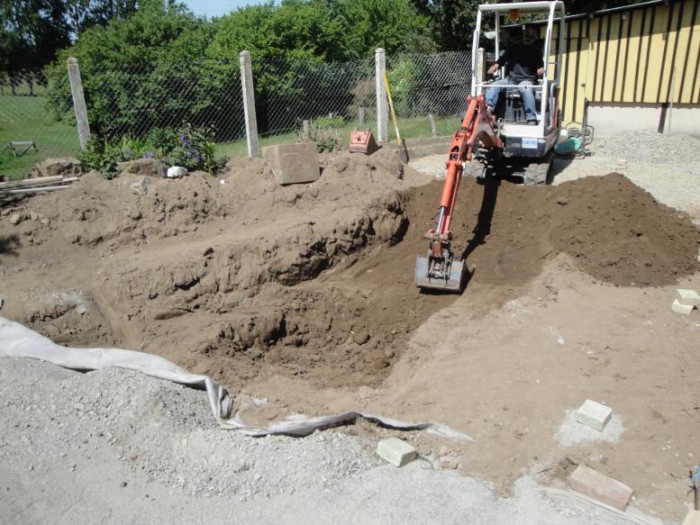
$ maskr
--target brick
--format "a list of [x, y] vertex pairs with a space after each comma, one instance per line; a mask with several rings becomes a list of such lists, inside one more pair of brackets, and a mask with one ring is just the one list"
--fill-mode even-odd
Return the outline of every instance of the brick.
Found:
[[416, 449], [404, 441], [394, 437], [379, 441], [376, 451], [378, 455], [388, 462], [397, 467], [400, 467], [412, 461], [416, 457], [417, 453]]
[[624, 511], [632, 495], [633, 491], [631, 488], [618, 481], [608, 477], [597, 471], [583, 465], [579, 465], [571, 475], [569, 479], [569, 484], [575, 491], [600, 501], [619, 510]]
[[611, 417], [612, 412], [611, 408], [597, 402], [587, 399], [579, 409], [577, 415], [577, 421], [601, 432]]
[[694, 307], [691, 305], [685, 305], [681, 303], [675, 298], [671, 307], [674, 312], [684, 315], [690, 315]]
[[320, 179], [320, 171], [317, 147], [315, 143], [305, 143], [303, 144], [288, 144], [268, 146], [262, 149], [263, 159], [265, 160], [266, 168], [272, 171], [275, 181], [280, 185], [312, 182]]
[[683, 305], [689, 305], [693, 306], [700, 307], [700, 294], [694, 290], [686, 289], [676, 289], [676, 300]]
[[681, 525], [700, 525], [700, 511], [696, 510], [690, 510], [683, 521]]

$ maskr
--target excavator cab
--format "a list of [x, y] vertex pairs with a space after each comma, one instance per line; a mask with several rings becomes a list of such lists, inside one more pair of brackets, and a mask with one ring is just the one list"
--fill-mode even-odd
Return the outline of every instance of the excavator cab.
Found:
[[[487, 78], [483, 49], [483, 45], [488, 41], [492, 44], [495, 57], [499, 57], [505, 51], [507, 44], [503, 39], [508, 35], [513, 39], [518, 39], [524, 26], [537, 35], [537, 43], [544, 67], [544, 74], [531, 89], [535, 99], [536, 121], [534, 125], [526, 120], [521, 93], [516, 83], [509, 83], [501, 87], [499, 103], [493, 110], [499, 126], [499, 134], [504, 143], [503, 149], [496, 152], [516, 167], [515, 175], [520, 175], [526, 185], [543, 184], [549, 182], [552, 154], [560, 133], [559, 109], [561, 69], [561, 59], [564, 48], [564, 4], [560, 1], [536, 1], [502, 4], [487, 4], [479, 6], [473, 39], [471, 96], [485, 96], [494, 83], [494, 78]], [[501, 67], [499, 78], [508, 79], [510, 72]], [[487, 24], [491, 29], [487, 31], [482, 30]]]
[[[484, 173], [484, 166], [515, 166], [526, 185], [548, 183], [553, 149], [560, 133], [559, 110], [559, 95], [564, 33], [564, 4], [560, 1], [535, 1], [479, 5], [473, 42], [471, 94], [467, 97], [467, 107], [461, 127], [454, 135], [448, 154], [445, 180], [435, 226], [424, 235], [428, 241], [427, 256], [417, 256], [415, 267], [415, 283], [419, 288], [461, 293], [464, 288], [466, 275], [464, 261], [456, 259], [451, 245], [452, 235], [450, 228], [460, 182], [465, 170], [475, 173]], [[484, 52], [482, 48], [482, 25], [490, 24], [489, 36], [494, 38], [495, 55], [499, 56], [502, 46], [499, 33], [502, 27], [512, 28], [526, 19], [538, 28], [545, 73], [537, 85], [533, 85], [536, 111], [535, 123], [525, 120], [519, 85], [500, 82], [501, 94], [498, 105], [492, 110], [488, 108], [486, 96], [494, 81], [485, 77]]]

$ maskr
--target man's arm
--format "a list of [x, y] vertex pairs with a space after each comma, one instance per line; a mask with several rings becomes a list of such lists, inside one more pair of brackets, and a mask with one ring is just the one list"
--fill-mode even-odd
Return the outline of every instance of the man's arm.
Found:
[[538, 49], [538, 54], [537, 56], [538, 58], [536, 66], [537, 67], [536, 72], [537, 77], [543, 77], [545, 72], [542, 56]]
[[501, 68], [504, 64], [509, 63], [509, 59], [511, 54], [511, 48], [512, 47], [508, 46], [505, 51], [487, 71], [488, 74], [492, 75]]

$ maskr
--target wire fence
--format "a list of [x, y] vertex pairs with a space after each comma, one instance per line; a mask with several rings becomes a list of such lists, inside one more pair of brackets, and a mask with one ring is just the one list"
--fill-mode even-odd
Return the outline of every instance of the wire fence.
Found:
[[373, 59], [341, 63], [312, 63], [280, 58], [262, 63], [253, 59], [253, 68], [255, 76], [256, 106], [258, 129], [262, 137], [301, 131], [304, 121], [320, 121], [324, 125], [335, 127], [354, 125], [365, 127], [376, 121], [376, 109], [375, 68]]
[[204, 61], [190, 63], [162, 64], [146, 63], [135, 66], [120, 68], [80, 68], [92, 134], [115, 141], [122, 137], [141, 138], [160, 130], [177, 128], [187, 124], [192, 126], [211, 129], [218, 143], [239, 140], [244, 137], [245, 130], [239, 68], [237, 63]]
[[8, 77], [0, 77], [0, 175], [16, 178], [23, 176], [37, 163], [47, 158], [74, 156], [79, 152], [79, 141], [73, 125], [69, 122], [61, 121], [54, 118], [48, 108], [47, 79], [41, 72], [25, 72]]
[[397, 117], [413, 119], [432, 115], [438, 118], [448, 118], [458, 116], [466, 110], [465, 100], [470, 91], [471, 81], [471, 54], [467, 52], [450, 52], [430, 55], [410, 54], [387, 57], [387, 71]]
[[[101, 67], [79, 64], [92, 137], [113, 142], [127, 139], [148, 139], [167, 129], [175, 129], [186, 124], [210, 130], [216, 142], [226, 154], [243, 154], [246, 131], [240, 63], [203, 61], [186, 63], [148, 63], [127, 67]], [[378, 117], [375, 57], [344, 63], [321, 63], [282, 57], [264, 60], [253, 55], [252, 60], [258, 133], [268, 144], [293, 140], [311, 123], [336, 129], [338, 133], [349, 136], [348, 129], [376, 129]], [[409, 137], [452, 133], [465, 108], [465, 100], [470, 88], [471, 56], [468, 52], [451, 52], [429, 55], [407, 54], [386, 57], [386, 72], [402, 134]], [[37, 146], [39, 160], [51, 156], [75, 156], [80, 149], [67, 74], [50, 84], [42, 73], [25, 73], [0, 82], [0, 146], [15, 141], [33, 141]], [[16, 162], [6, 148], [0, 156], [0, 173], [11, 171]], [[442, 130], [435, 126], [435, 119], [454, 120]]]

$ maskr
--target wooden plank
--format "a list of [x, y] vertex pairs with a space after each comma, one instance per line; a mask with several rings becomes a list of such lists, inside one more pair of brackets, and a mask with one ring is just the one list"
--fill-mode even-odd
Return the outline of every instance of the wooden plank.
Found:
[[0, 190], [0, 195], [13, 194], [33, 193], [37, 193], [47, 191], [53, 191], [70, 188], [69, 184], [66, 185], [52, 186], [46, 186], [29, 188], [7, 189]]
[[[50, 184], [58, 184], [69, 185], [73, 182], [79, 180], [79, 177], [74, 177], [64, 178], [60, 176], [54, 177], [46, 177], [39, 179], [30, 179], [19, 181], [13, 181], [0, 183], [0, 191], [6, 191], [14, 189], [18, 189], [40, 187]], [[33, 182], [39, 180], [42, 182]], [[54, 180], [48, 180], [50, 179], [56, 179]]]
[[48, 177], [44, 177], [14, 181], [0, 182], [0, 189], [19, 188], [23, 187], [27, 187], [45, 184], [50, 183], [61, 182], [65, 178], [62, 176], [50, 176]]

